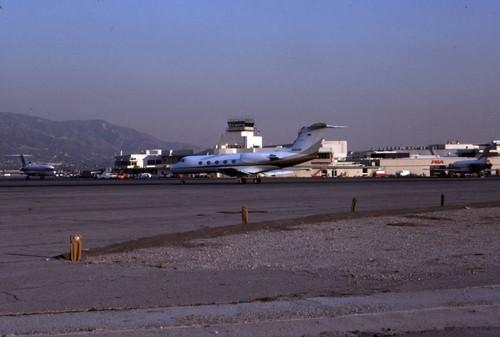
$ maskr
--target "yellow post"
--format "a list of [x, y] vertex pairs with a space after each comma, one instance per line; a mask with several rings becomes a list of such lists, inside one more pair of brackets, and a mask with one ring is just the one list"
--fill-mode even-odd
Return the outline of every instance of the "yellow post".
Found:
[[357, 198], [353, 198], [352, 203], [351, 212], [355, 212], [356, 210], [357, 202]]
[[70, 237], [71, 246], [70, 255], [70, 260], [73, 261], [79, 261], [81, 260], [82, 240], [82, 236], [79, 234], [75, 234], [71, 236]]
[[443, 194], [441, 194], [441, 207], [444, 207], [445, 203], [445, 195]]
[[247, 224], [248, 222], [248, 207], [246, 206], [242, 206], [242, 222], [243, 224]]

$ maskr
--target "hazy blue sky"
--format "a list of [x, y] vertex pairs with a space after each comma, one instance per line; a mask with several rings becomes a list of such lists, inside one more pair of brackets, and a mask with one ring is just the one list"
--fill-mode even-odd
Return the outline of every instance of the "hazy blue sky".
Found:
[[238, 1], [137, 1], [115, 0], [87, 1], [0, 0], [0, 111], [28, 114], [56, 120], [85, 119], [101, 119], [149, 133], [163, 140], [187, 142], [209, 147], [217, 143], [229, 117], [247, 116], [254, 118], [266, 144], [291, 142], [301, 126], [317, 122], [348, 125], [350, 129], [329, 131], [328, 139], [347, 139], [349, 151], [381, 146], [423, 145], [457, 139], [463, 142], [482, 142], [500, 138], [500, 1], [419, 1], [289, 1], [258, 0]]

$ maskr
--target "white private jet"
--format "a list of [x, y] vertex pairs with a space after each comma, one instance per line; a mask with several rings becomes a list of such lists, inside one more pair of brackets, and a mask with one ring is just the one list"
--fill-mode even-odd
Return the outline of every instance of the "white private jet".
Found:
[[26, 163], [26, 157], [31, 156], [26, 154], [16, 154], [7, 156], [19, 157], [22, 163], [22, 167], [19, 170], [25, 174], [28, 181], [32, 176], [39, 176], [41, 180], [46, 178], [44, 177], [53, 177], [56, 173], [55, 167], [51, 165], [35, 165], [30, 162]]
[[328, 128], [344, 128], [347, 126], [334, 126], [323, 123], [318, 123], [305, 127], [299, 131], [299, 135], [291, 147], [262, 152], [233, 154], [193, 156], [188, 156], [183, 158], [177, 163], [172, 166], [171, 171], [175, 174], [221, 173], [230, 176], [238, 177], [238, 183], [246, 183], [246, 178], [253, 177], [255, 183], [261, 183], [261, 173], [268, 176], [292, 172], [282, 169], [293, 166], [307, 161], [316, 158], [323, 139], [324, 131]]
[[483, 151], [483, 153], [478, 155], [475, 160], [468, 160], [456, 161], [450, 164], [447, 168], [431, 169], [431, 171], [438, 171], [445, 172], [449, 175], [454, 174], [460, 176], [464, 176], [467, 174], [476, 174], [481, 177], [483, 176], [485, 171], [491, 171], [492, 164], [488, 161], [491, 145], [488, 145]]

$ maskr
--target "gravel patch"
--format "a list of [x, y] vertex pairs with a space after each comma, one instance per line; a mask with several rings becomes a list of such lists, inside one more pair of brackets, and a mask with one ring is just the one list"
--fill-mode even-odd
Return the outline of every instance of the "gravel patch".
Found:
[[194, 238], [179, 245], [168, 245], [160, 247], [140, 249], [124, 252], [84, 257], [84, 262], [91, 264], [117, 264], [125, 267], [138, 265], [177, 271], [205, 270], [210, 271], [233, 270], [259, 270], [268, 269], [306, 272], [316, 274], [331, 274], [342, 278], [366, 280], [423, 280], [445, 275], [477, 273], [500, 265], [500, 240], [500, 207], [474, 209], [468, 208], [457, 210], [355, 219], [348, 219], [310, 224], [300, 224], [279, 229], [273, 228], [208, 238]]

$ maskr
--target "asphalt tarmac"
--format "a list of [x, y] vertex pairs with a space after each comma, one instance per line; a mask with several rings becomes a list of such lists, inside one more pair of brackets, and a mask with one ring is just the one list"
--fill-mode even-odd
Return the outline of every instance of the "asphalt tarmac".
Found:
[[249, 209], [249, 221], [256, 222], [294, 218], [312, 215], [351, 211], [353, 197], [357, 199], [356, 210], [361, 211], [440, 206], [442, 193], [445, 197], [445, 205], [454, 205], [493, 201], [500, 201], [500, 179], [495, 176], [485, 179], [438, 179], [434, 178], [384, 179], [264, 179], [262, 184], [237, 185], [234, 179], [190, 179], [184, 186], [178, 179], [114, 181], [75, 179], [50, 181], [0, 180], [0, 202], [2, 206], [1, 242], [0, 248], [4, 253], [3, 262], [30, 261], [37, 258], [49, 258], [67, 252], [70, 235], [78, 233], [82, 235], [84, 248], [91, 248], [143, 237], [241, 223], [241, 206], [246, 205]]
[[[250, 224], [325, 214], [350, 212], [353, 198], [357, 199], [356, 212], [440, 207], [442, 194], [446, 206], [475, 204], [500, 201], [500, 179], [495, 176], [483, 179], [401, 178], [383, 179], [264, 179], [262, 184], [239, 185], [232, 179], [188, 179], [184, 185], [177, 179], [122, 181], [85, 180], [73, 179], [48, 181], [0, 180], [1, 219], [0, 224], [0, 327], [4, 335], [75, 334], [86, 332], [94, 336], [163, 335], [161, 326], [169, 327], [164, 317], [181, 316], [188, 321], [190, 315], [207, 316], [212, 313], [260, 311], [264, 314], [274, 305], [290, 305], [284, 311], [302, 310], [308, 306], [300, 301], [286, 304], [265, 300], [251, 306], [255, 299], [269, 299], [270, 293], [295, 294], [307, 288], [321, 288], [326, 281], [311, 274], [282, 271], [266, 271], [183, 272], [169, 273], [110, 265], [92, 265], [55, 259], [59, 255], [67, 253], [70, 247], [70, 235], [77, 233], [83, 235], [83, 249], [91, 249], [145, 237], [232, 225], [241, 223], [241, 206], [248, 205]], [[310, 324], [269, 319], [264, 325], [239, 323], [227, 330], [227, 335], [295, 335], [289, 328], [295, 324], [298, 335], [318, 336], [335, 322], [318, 320], [318, 328], [313, 328]], [[475, 307], [469, 310], [484, 311], [485, 321], [454, 331], [454, 335], [464, 335], [468, 332], [494, 335], [499, 332], [500, 319], [495, 329], [486, 318], [499, 319], [492, 307]], [[185, 328], [171, 333], [192, 336], [213, 334], [215, 330], [206, 325], [202, 330], [186, 323]], [[471, 291], [472, 296], [490, 296], [497, 304], [498, 290], [497, 286]], [[473, 284], [498, 284], [498, 270]], [[356, 326], [359, 317], [350, 315], [343, 321], [347, 330]], [[148, 318], [156, 329], [137, 331], [138, 321], [145, 327]], [[322, 307], [338, 306], [338, 302], [315, 299]], [[443, 302], [450, 301], [454, 294], [441, 294]], [[384, 327], [373, 323], [370, 331], [379, 331]], [[461, 313], [457, 308], [456, 317], [467, 317], [467, 310]], [[405, 309], [416, 310], [420, 307], [416, 304]], [[375, 322], [376, 318], [366, 316], [366, 321]], [[151, 318], [156, 313], [163, 319]]]

